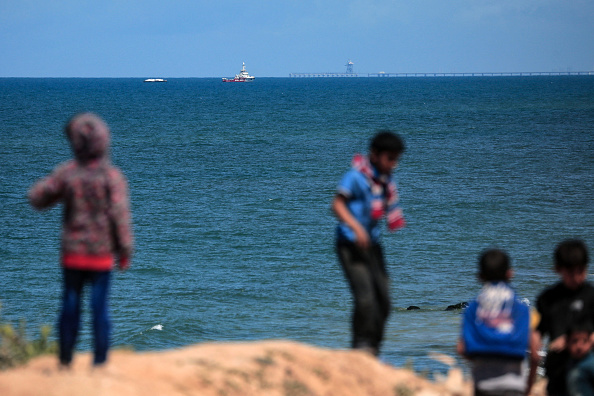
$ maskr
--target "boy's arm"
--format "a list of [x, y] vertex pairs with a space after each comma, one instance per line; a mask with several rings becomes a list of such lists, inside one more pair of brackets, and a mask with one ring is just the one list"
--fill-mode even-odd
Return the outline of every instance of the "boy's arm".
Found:
[[112, 230], [117, 244], [118, 262], [119, 269], [124, 270], [130, 266], [130, 261], [133, 251], [133, 235], [132, 231], [128, 187], [127, 180], [119, 170], [112, 169], [110, 173], [110, 217], [112, 224]]
[[539, 364], [541, 359], [539, 353], [541, 346], [541, 336], [539, 332], [535, 330], [531, 330], [529, 338], [529, 372], [527, 382], [526, 393], [524, 394], [529, 395], [536, 378], [537, 370]]
[[549, 348], [550, 350], [560, 352], [564, 350], [566, 346], [566, 337], [565, 335], [561, 335], [551, 342], [550, 341]]
[[62, 168], [59, 168], [49, 175], [38, 181], [32, 186], [28, 192], [28, 198], [31, 205], [36, 209], [41, 210], [53, 206], [61, 199], [63, 192], [63, 187], [62, 178], [60, 177]]
[[548, 349], [551, 351], [562, 352], [566, 347], [566, 338], [565, 334], [561, 334], [554, 339], [552, 339], [552, 327], [551, 323], [554, 323], [554, 316], [549, 313], [543, 309], [542, 305], [537, 300], [538, 326], [536, 329], [541, 337], [548, 334], [549, 340]]
[[334, 199], [332, 204], [332, 208], [334, 212], [338, 219], [347, 224], [355, 233], [356, 239], [355, 244], [362, 248], [367, 249], [370, 245], [370, 237], [367, 232], [364, 228], [355, 218], [351, 213], [348, 208], [346, 204], [346, 199], [342, 194], [337, 194]]
[[[542, 346], [542, 336], [539, 328], [542, 319], [540, 311], [537, 309], [530, 309], [529, 336], [528, 343], [529, 341], [529, 372], [527, 380], [527, 385], [525, 394], [529, 395], [532, 387], [536, 379], [538, 365], [540, 364], [541, 358], [539, 353]], [[537, 306], [542, 307], [537, 302]]]
[[456, 346], [456, 352], [462, 357], [469, 359], [466, 348], [465, 330], [467, 327], [468, 323], [473, 323], [474, 319], [472, 318], [473, 308], [466, 308], [462, 314], [461, 326], [461, 330]]
[[465, 345], [464, 340], [460, 337], [457, 342], [456, 349], [457, 353], [461, 356], [465, 357]]

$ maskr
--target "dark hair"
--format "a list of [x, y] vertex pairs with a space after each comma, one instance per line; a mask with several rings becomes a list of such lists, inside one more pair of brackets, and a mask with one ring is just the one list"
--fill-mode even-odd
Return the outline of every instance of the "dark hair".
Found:
[[555, 268], [576, 269], [585, 269], [588, 265], [589, 261], [587, 247], [583, 241], [576, 239], [570, 239], [562, 242], [557, 246], [554, 255]]
[[370, 150], [379, 153], [387, 151], [397, 153], [395, 154], [400, 154], [405, 151], [405, 146], [403, 140], [395, 133], [391, 131], [387, 130], [379, 130], [373, 138], [370, 144]]
[[588, 333], [586, 334], [591, 335], [594, 331], [592, 323], [588, 318], [581, 314], [579, 317], [573, 319], [573, 320], [567, 327], [565, 334], [568, 338], [574, 333], [583, 332]]
[[481, 255], [479, 261], [479, 276], [484, 281], [508, 281], [507, 273], [510, 268], [510, 263], [509, 256], [504, 251], [497, 249], [490, 249], [484, 251]]

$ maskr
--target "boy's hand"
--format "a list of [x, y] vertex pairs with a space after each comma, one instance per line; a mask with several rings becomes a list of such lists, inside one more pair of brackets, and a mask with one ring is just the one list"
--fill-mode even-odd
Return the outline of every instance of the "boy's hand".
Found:
[[369, 248], [371, 244], [370, 237], [368, 233], [362, 225], [356, 220], [347, 207], [346, 202], [346, 198], [341, 195], [337, 195], [333, 201], [332, 208], [339, 219], [344, 222], [352, 229], [355, 234], [355, 244], [359, 247], [363, 249]]
[[550, 343], [549, 348], [551, 350], [559, 352], [560, 351], [564, 350], [566, 346], [566, 339], [565, 335], [562, 335], [557, 338]]
[[118, 262], [118, 266], [119, 270], [124, 271], [128, 269], [130, 265], [130, 262], [129, 257], [119, 257]]
[[360, 247], [362, 249], [368, 249], [370, 246], [370, 239], [369, 235], [363, 227], [359, 226], [353, 229], [355, 233], [356, 237], [356, 245]]

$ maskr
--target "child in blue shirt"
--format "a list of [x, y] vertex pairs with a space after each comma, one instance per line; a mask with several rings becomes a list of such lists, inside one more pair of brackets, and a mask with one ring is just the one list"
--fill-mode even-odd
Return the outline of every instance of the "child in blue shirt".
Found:
[[[470, 359], [475, 395], [512, 395], [522, 396], [529, 393], [538, 361], [538, 344], [532, 341], [530, 325], [531, 318], [529, 307], [519, 299], [509, 284], [512, 274], [507, 253], [497, 249], [490, 249], [482, 253], [479, 262], [479, 278], [484, 285], [477, 298], [465, 309], [462, 324], [462, 334], [457, 346], [458, 353]], [[531, 353], [531, 372], [527, 379], [523, 374], [522, 364], [530, 347]]]
[[405, 226], [401, 208], [398, 204], [398, 192], [391, 176], [405, 148], [402, 139], [392, 131], [380, 131], [372, 139], [368, 156], [355, 155], [352, 162], [352, 169], [345, 174], [338, 187], [338, 191], [332, 203], [332, 209], [339, 220], [336, 239], [337, 253], [354, 298], [355, 305], [352, 320], [352, 348], [365, 350], [378, 356], [386, 321], [390, 311], [389, 281], [385, 266], [385, 261], [380, 242], [379, 220], [385, 217], [389, 228], [392, 232]]

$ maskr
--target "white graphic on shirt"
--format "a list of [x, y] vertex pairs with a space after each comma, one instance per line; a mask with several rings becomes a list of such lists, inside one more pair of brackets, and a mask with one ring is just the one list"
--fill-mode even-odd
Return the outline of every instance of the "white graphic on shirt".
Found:
[[576, 300], [572, 302], [570, 306], [570, 310], [577, 311], [582, 311], [584, 304], [583, 300]]
[[486, 284], [483, 288], [477, 299], [478, 305], [476, 313], [476, 317], [477, 321], [484, 322], [486, 326], [497, 329], [500, 333], [511, 333], [514, 328], [514, 324], [511, 315], [514, 299], [514, 292], [504, 283]]

